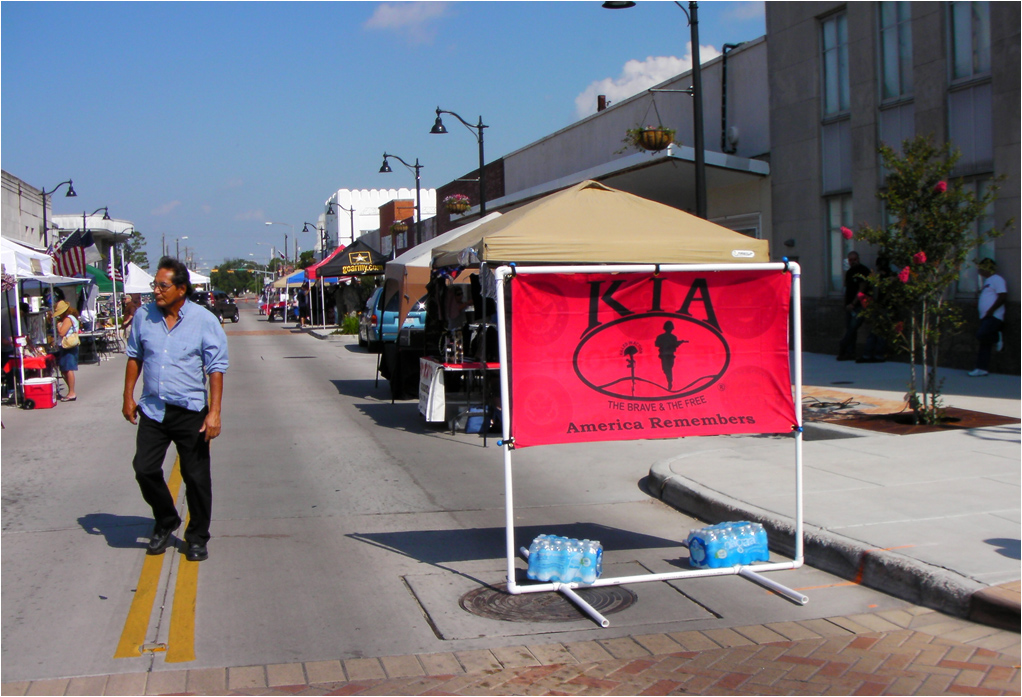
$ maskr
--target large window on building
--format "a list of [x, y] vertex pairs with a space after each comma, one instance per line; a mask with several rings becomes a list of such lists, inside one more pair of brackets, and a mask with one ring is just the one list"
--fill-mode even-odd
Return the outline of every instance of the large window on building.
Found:
[[[958, 282], [957, 290], [958, 296], [975, 296], [979, 288], [979, 279], [975, 263], [985, 258], [995, 259], [993, 241], [989, 241], [973, 249], [961, 271]], [[973, 233], [977, 235], [988, 233], [993, 227], [994, 223], [992, 206], [988, 206], [983, 216], [977, 219], [973, 226]], [[986, 194], [991, 181], [988, 177], [978, 177], [967, 182], [965, 188], [972, 191], [978, 199]]]
[[989, 74], [991, 57], [990, 22], [989, 2], [951, 2], [950, 7], [951, 55], [952, 80], [969, 79]]
[[881, 90], [881, 101], [899, 100], [911, 96], [913, 92], [913, 70], [912, 53], [911, 10], [909, 2], [879, 2]]
[[949, 9], [951, 86], [948, 98], [948, 136], [953, 145], [962, 152], [958, 167], [963, 173], [990, 171], [993, 165], [992, 96], [990, 78], [991, 58], [989, 2], [952, 2]]
[[852, 228], [852, 196], [847, 194], [825, 198], [826, 233], [828, 241], [828, 260], [830, 276], [830, 291], [837, 294], [843, 290], [844, 270], [844, 263], [848, 254], [852, 249], [852, 241], [845, 240], [841, 232], [841, 226]]
[[832, 116], [848, 112], [850, 105], [850, 91], [849, 84], [847, 17], [844, 12], [824, 18], [821, 23], [822, 34], [823, 94], [823, 108], [824, 116]]

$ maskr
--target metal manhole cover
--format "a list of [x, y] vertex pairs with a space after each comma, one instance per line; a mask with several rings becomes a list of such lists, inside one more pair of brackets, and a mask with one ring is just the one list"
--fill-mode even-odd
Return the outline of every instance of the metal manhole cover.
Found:
[[[477, 616], [504, 621], [521, 622], [568, 622], [589, 617], [562, 594], [557, 592], [527, 593], [514, 596], [506, 592], [506, 583], [495, 587], [489, 586], [475, 589], [462, 596], [459, 602], [463, 609]], [[621, 586], [600, 586], [601, 587], [575, 589], [578, 594], [604, 616], [623, 611], [639, 600], [635, 593]]]

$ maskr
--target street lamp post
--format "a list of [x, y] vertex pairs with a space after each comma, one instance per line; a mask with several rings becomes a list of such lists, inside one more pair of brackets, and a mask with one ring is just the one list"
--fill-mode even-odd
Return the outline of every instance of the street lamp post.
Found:
[[[264, 225], [283, 225], [289, 227], [292, 232], [292, 238], [295, 239], [295, 226], [291, 224], [287, 223], [272, 221], [266, 221]], [[285, 266], [287, 264], [288, 244], [288, 237], [285, 233], [284, 240], [284, 245], [283, 249]], [[297, 258], [296, 260], [296, 266], [297, 264]]]
[[450, 114], [456, 118], [471, 131], [473, 131], [477, 140], [479, 148], [479, 157], [480, 217], [485, 216], [486, 212], [484, 141], [484, 129], [488, 127], [484, 124], [480, 115], [477, 126], [470, 124], [454, 112], [443, 110], [437, 107], [435, 122], [429, 134], [444, 134], [448, 132], [441, 119], [441, 114]]
[[414, 171], [416, 186], [416, 226], [413, 247], [421, 242], [421, 195], [420, 172], [423, 166], [419, 162], [418, 158], [416, 158], [415, 164], [411, 165], [398, 156], [384, 152], [382, 165], [379, 171], [381, 173], [391, 173], [392, 171], [388, 162], [388, 158], [395, 158], [407, 168]]
[[[693, 116], [695, 163], [696, 207], [696, 216], [705, 219], [707, 215], [707, 199], [705, 169], [705, 156], [703, 122], [701, 66], [698, 24], [698, 2], [690, 1], [687, 9], [682, 3], [675, 0], [675, 4], [686, 14], [690, 27], [692, 62], [692, 87], [690, 93], [693, 99]], [[635, 6], [635, 2], [626, 1], [620, 2], [607, 1], [602, 4], [605, 9], [627, 9]]]
[[351, 226], [351, 243], [354, 243], [355, 234], [354, 219], [355, 207], [348, 208], [343, 206], [336, 202], [328, 202], [327, 207], [327, 215], [336, 215], [334, 209], [335, 207], [341, 210], [343, 210], [349, 213]]
[[47, 249], [49, 245], [48, 240], [47, 202], [47, 197], [54, 193], [64, 185], [68, 184], [68, 190], [65, 197], [76, 197], [77, 195], [73, 187], [73, 183], [70, 178], [69, 180], [62, 182], [49, 191], [41, 190], [42, 205], [43, 235], [43, 247]]
[[175, 239], [175, 258], [180, 260], [180, 240], [186, 240], [190, 238], [187, 236], [183, 236]]
[[[311, 232], [309, 231], [317, 233], [320, 245], [321, 245], [321, 252], [320, 259], [325, 258], [326, 254], [325, 227], [324, 229], [320, 229], [319, 225], [314, 223], [304, 222], [302, 233]], [[312, 229], [310, 231], [310, 225]]]

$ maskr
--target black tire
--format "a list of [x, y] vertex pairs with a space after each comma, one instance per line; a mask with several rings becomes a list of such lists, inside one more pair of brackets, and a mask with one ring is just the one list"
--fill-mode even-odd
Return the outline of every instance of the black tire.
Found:
[[222, 313], [218, 312], [214, 314], [220, 324], [223, 324], [224, 320]]
[[367, 347], [368, 343], [369, 342], [362, 338], [361, 331], [358, 335], [358, 345], [363, 348]]
[[34, 400], [30, 399], [25, 399], [23, 403], [23, 408], [27, 410], [34, 410], [36, 406]]
[[233, 323], [237, 323], [239, 321], [240, 317], [239, 312], [236, 310], [234, 314], [231, 318], [231, 322]]

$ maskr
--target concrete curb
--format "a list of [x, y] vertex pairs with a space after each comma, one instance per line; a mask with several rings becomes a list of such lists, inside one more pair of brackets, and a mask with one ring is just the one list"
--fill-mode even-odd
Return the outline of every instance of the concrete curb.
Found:
[[[931, 565], [896, 552], [872, 548], [859, 541], [816, 526], [804, 524], [804, 557], [808, 565], [916, 604], [932, 608], [957, 617], [970, 618], [973, 595], [989, 587], [945, 568]], [[672, 472], [671, 465], [677, 458], [653, 464], [650, 470], [650, 488], [663, 502], [685, 513], [713, 523], [731, 520], [747, 520], [760, 523], [767, 529], [771, 549], [788, 556], [794, 556], [794, 520], [736, 499]], [[1018, 611], [1015, 607], [1014, 628], [1018, 628]], [[1004, 607], [1004, 612], [1011, 614], [1012, 608]]]

